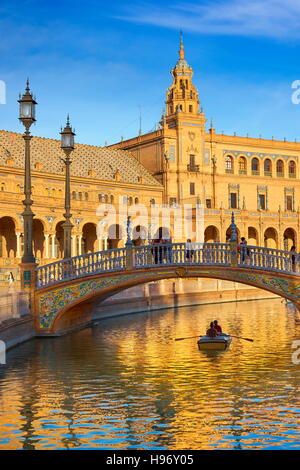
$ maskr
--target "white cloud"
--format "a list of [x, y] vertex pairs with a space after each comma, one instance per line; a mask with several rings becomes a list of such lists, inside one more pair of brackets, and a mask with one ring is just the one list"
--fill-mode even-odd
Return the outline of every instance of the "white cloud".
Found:
[[172, 5], [156, 6], [147, 2], [130, 6], [130, 13], [118, 16], [119, 19], [177, 29], [182, 29], [200, 33], [247, 36], [259, 36], [279, 39], [294, 38], [300, 39], [300, 0], [209, 0], [203, 1], [180, 2]]

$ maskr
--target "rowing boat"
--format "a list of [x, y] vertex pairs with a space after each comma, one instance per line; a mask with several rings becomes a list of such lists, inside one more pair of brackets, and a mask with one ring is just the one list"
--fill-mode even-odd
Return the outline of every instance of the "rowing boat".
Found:
[[231, 336], [224, 334], [214, 337], [202, 336], [197, 342], [199, 350], [214, 350], [221, 351], [226, 350], [229, 346], [232, 340]]

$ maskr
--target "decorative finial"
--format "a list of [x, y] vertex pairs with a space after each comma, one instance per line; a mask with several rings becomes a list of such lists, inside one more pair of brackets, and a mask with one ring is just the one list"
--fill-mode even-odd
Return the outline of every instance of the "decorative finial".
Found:
[[29, 78], [27, 78], [26, 85], [26, 92], [29, 92], [30, 91], [29, 82]]
[[235, 222], [234, 216], [234, 212], [232, 212], [231, 223], [230, 228], [231, 234], [230, 241], [233, 242], [237, 242], [237, 228]]
[[69, 114], [68, 112], [66, 125], [69, 126], [70, 126], [70, 123]]
[[131, 218], [129, 215], [127, 218], [127, 237], [126, 246], [134, 244], [133, 243], [131, 237]]

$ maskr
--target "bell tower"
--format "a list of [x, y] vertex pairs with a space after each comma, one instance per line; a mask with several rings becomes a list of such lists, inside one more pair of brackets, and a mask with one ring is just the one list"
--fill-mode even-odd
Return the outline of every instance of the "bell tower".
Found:
[[175, 66], [171, 71], [171, 75], [173, 76], [173, 84], [167, 89], [166, 106], [167, 106], [166, 113], [166, 118], [174, 117], [177, 113], [182, 113], [194, 116], [199, 114], [199, 103], [198, 92], [196, 88], [192, 83], [193, 71], [185, 59], [185, 54], [182, 33], [180, 33], [180, 41], [179, 58]]
[[203, 111], [199, 109], [199, 98], [198, 91], [192, 80], [194, 72], [186, 60], [182, 34], [180, 32], [180, 38], [179, 57], [171, 72], [173, 79], [172, 85], [167, 89], [166, 98], [166, 112], [162, 120], [162, 125], [164, 133], [164, 154], [167, 158], [167, 164], [164, 169], [166, 185], [166, 200], [170, 203], [190, 203], [197, 199], [202, 190], [202, 181], [201, 177], [203, 165], [205, 134], [205, 119]]

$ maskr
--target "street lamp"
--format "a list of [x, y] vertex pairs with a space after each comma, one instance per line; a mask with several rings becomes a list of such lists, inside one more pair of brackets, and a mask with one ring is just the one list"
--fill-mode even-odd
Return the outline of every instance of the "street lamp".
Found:
[[73, 226], [70, 220], [72, 216], [70, 212], [71, 207], [70, 200], [70, 167], [71, 163], [70, 156], [71, 153], [74, 149], [74, 136], [76, 135], [71, 128], [68, 114], [66, 125], [64, 129], [60, 131], [61, 139], [61, 147], [65, 154], [65, 159], [61, 159], [65, 164], [66, 168], [65, 179], [65, 211], [64, 215], [65, 221], [62, 225], [64, 234], [64, 258], [71, 258], [71, 234]]
[[35, 107], [37, 103], [30, 92], [29, 83], [28, 78], [27, 80], [25, 92], [22, 97], [18, 100], [19, 104], [19, 119], [25, 127], [25, 132], [23, 136], [25, 143], [25, 161], [24, 184], [24, 193], [25, 197], [23, 204], [25, 208], [22, 214], [24, 226], [24, 253], [22, 259], [22, 263], [35, 263], [35, 258], [33, 252], [32, 232], [33, 226], [33, 219], [34, 215], [31, 208], [33, 202], [31, 198], [31, 174], [30, 151], [30, 142], [32, 137], [29, 130], [31, 125], [36, 121], [35, 116]]

